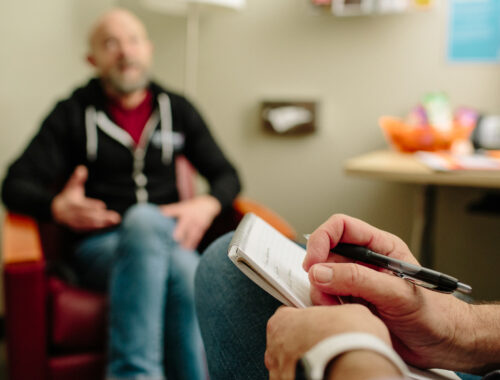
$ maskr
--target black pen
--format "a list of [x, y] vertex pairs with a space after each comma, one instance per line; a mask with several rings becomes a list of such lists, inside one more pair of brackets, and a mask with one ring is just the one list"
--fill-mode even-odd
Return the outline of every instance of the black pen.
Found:
[[[376, 253], [365, 247], [353, 244], [345, 243], [340, 243], [329, 251], [353, 260], [383, 268], [391, 271], [398, 276], [414, 283], [432, 290], [448, 293], [456, 291], [463, 293], [470, 294], [472, 290], [471, 286], [460, 282], [455, 278], [437, 271], [409, 263], [380, 254]], [[307, 240], [310, 235], [303, 235]]]

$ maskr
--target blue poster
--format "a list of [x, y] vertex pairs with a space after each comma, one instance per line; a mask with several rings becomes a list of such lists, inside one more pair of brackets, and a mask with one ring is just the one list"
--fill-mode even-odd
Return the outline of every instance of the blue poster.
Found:
[[457, 62], [489, 62], [500, 61], [500, 0], [450, 0], [450, 7], [448, 49], [448, 56], [449, 60]]

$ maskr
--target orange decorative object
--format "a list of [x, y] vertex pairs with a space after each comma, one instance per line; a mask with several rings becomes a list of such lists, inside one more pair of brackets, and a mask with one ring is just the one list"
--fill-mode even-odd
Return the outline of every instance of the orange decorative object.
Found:
[[3, 260], [4, 264], [27, 262], [41, 260], [43, 256], [40, 238], [37, 224], [34, 219], [24, 216], [16, 214], [8, 213], [5, 219], [3, 242]]
[[468, 139], [470, 134], [475, 126], [463, 126], [455, 121], [450, 131], [441, 131], [430, 125], [420, 126], [414, 126], [406, 124], [402, 119], [388, 116], [384, 116], [379, 119], [379, 124], [383, 131], [387, 140], [393, 147], [402, 152], [413, 152], [421, 150], [428, 151], [449, 150], [453, 142]]
[[288, 238], [292, 240], [296, 240], [297, 236], [296, 232], [293, 227], [277, 214], [272, 211], [268, 208], [254, 201], [241, 196], [236, 198], [233, 204], [234, 209], [243, 216], [245, 213], [251, 212], [258, 216], [264, 220]]
[[486, 152], [486, 155], [493, 158], [500, 159], [500, 150], [491, 150]]

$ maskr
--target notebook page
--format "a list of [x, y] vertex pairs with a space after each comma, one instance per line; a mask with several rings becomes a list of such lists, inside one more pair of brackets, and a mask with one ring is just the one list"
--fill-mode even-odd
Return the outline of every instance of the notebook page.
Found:
[[254, 262], [256, 267], [260, 268], [259, 272], [262, 271], [266, 278], [271, 279], [285, 292], [300, 300], [300, 305], [295, 306], [308, 306], [312, 305], [309, 294], [310, 290], [310, 285], [307, 273], [302, 269], [302, 265], [306, 252], [303, 248], [291, 241], [265, 222], [259, 218], [254, 216], [251, 229], [243, 247], [240, 248], [250, 260]]

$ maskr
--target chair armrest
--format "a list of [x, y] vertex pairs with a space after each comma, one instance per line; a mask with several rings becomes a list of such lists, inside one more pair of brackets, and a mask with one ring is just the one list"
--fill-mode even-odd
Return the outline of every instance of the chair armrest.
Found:
[[253, 200], [241, 196], [237, 197], [233, 203], [233, 207], [236, 212], [242, 216], [250, 211], [264, 220], [288, 238], [292, 240], [296, 240], [297, 234], [294, 228], [280, 216], [276, 213], [265, 206]]
[[42, 261], [43, 257], [42, 247], [37, 222], [33, 219], [26, 216], [8, 212], [4, 222], [3, 231], [3, 260], [5, 265], [16, 263]]

